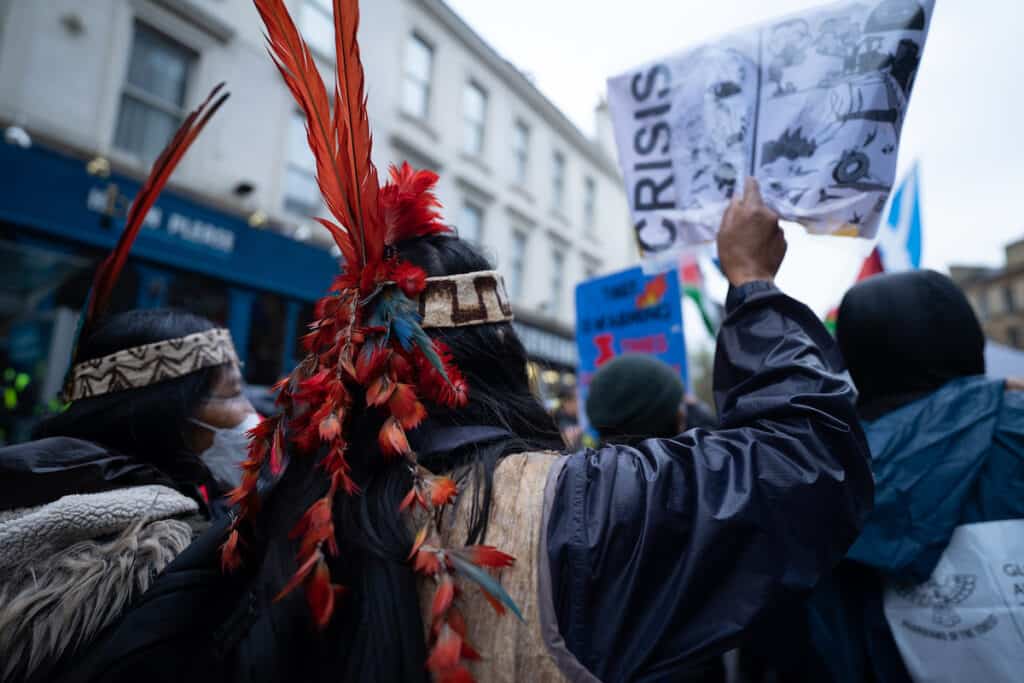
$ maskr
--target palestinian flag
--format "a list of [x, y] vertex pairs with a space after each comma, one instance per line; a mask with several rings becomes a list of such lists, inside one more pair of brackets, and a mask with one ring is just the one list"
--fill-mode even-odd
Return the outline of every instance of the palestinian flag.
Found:
[[710, 299], [707, 293], [702, 271], [695, 255], [691, 253], [685, 253], [680, 257], [679, 268], [679, 277], [683, 295], [691, 299], [696, 305], [701, 314], [702, 319], [708, 332], [712, 337], [716, 336], [722, 319], [721, 307]]

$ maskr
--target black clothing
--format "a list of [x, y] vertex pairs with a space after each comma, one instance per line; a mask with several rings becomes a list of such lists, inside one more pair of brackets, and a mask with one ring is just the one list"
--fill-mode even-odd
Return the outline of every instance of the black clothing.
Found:
[[555, 604], [560, 630], [570, 651], [601, 680], [671, 680], [693, 661], [729, 650], [767, 609], [810, 588], [844, 556], [871, 508], [872, 486], [868, 449], [855, 415], [853, 388], [837, 371], [836, 347], [812, 311], [765, 283], [755, 283], [730, 294], [729, 313], [719, 335], [715, 371], [716, 396], [722, 428], [715, 431], [693, 430], [673, 439], [647, 440], [635, 448], [611, 446], [570, 456], [559, 483], [547, 532]]
[[99, 444], [69, 437], [52, 437], [0, 448], [0, 510], [37, 506], [51, 502], [66, 495], [94, 493], [132, 486], [157, 484], [180, 489], [169, 476], [154, 467], [135, 458], [116, 453]]
[[859, 393], [858, 404], [864, 419], [872, 420], [921, 398], [956, 378], [985, 374], [984, 346], [985, 340], [981, 327], [965, 295], [948, 277], [932, 271], [913, 271], [901, 273], [878, 275], [857, 283], [844, 297], [837, 317], [837, 337], [843, 356]]

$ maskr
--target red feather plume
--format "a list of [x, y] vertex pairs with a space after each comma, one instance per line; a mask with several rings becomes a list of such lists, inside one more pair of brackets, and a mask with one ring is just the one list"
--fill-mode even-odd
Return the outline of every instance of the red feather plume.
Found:
[[392, 244], [414, 237], [451, 232], [450, 228], [442, 222], [439, 210], [442, 206], [433, 191], [439, 176], [431, 170], [415, 170], [406, 162], [399, 168], [394, 166], [390, 167], [390, 181], [381, 191], [381, 200], [386, 228], [386, 244]]
[[379, 182], [371, 158], [372, 144], [365, 104], [364, 79], [356, 35], [359, 19], [358, 1], [352, 0], [334, 0], [336, 56], [339, 72], [335, 84], [333, 117], [326, 88], [311, 52], [299, 33], [287, 10], [284, 0], [253, 0], [266, 27], [270, 53], [282, 76], [307, 118], [307, 137], [316, 162], [318, 183], [328, 208], [338, 225], [321, 220], [331, 232], [349, 268], [359, 271], [374, 259], [382, 228], [378, 198]]
[[228, 93], [219, 94], [225, 84], [219, 83], [209, 94], [202, 104], [187, 116], [171, 140], [155, 161], [149, 175], [134, 199], [128, 213], [124, 229], [114, 249], [100, 265], [96, 272], [92, 285], [91, 294], [84, 317], [83, 328], [87, 329], [106, 309], [115, 286], [126, 263], [131, 248], [143, 224], [145, 217], [186, 152], [210, 119], [229, 97]]
[[[278, 388], [284, 418], [255, 432], [241, 485], [231, 496], [242, 507], [233, 535], [257, 512], [259, 474], [267, 457], [280, 468], [285, 440], [301, 455], [316, 456], [331, 485], [326, 495], [314, 502], [292, 530], [291, 537], [298, 540], [297, 569], [276, 599], [302, 585], [317, 627], [328, 624], [342, 587], [332, 584], [326, 556], [339, 556], [332, 509], [337, 495], [360, 495], [346, 456], [352, 410], [381, 416], [378, 445], [382, 458], [394, 458], [410, 469], [413, 482], [398, 511], [423, 508], [429, 520], [418, 532], [407, 557], [414, 571], [439, 581], [432, 605], [431, 653], [427, 665], [437, 680], [472, 681], [463, 662], [480, 656], [465, 640], [466, 624], [453, 603], [457, 593], [453, 575], [457, 571], [500, 592], [501, 602], [484, 591], [500, 613], [513, 602], [483, 569], [509, 566], [514, 558], [486, 545], [456, 550], [440, 547], [435, 540], [440, 508], [453, 504], [459, 489], [451, 478], [434, 475], [419, 466], [407, 436], [427, 415], [425, 399], [453, 409], [467, 404], [468, 386], [444, 344], [430, 342], [418, 327], [413, 305], [426, 286], [426, 272], [385, 249], [407, 239], [451, 231], [441, 222], [440, 205], [433, 191], [439, 177], [431, 171], [416, 171], [407, 163], [390, 169], [390, 181], [381, 188], [371, 160], [372, 144], [366, 107], [365, 81], [356, 38], [359, 20], [358, 0], [333, 0], [337, 70], [332, 101], [310, 51], [289, 16], [285, 0], [253, 0], [266, 27], [270, 54], [307, 119], [307, 137], [316, 161], [318, 182], [331, 216], [319, 220], [331, 234], [345, 259], [344, 269], [315, 308], [316, 319], [302, 342], [309, 355]], [[239, 543], [225, 544], [225, 561], [236, 567]], [[410, 348], [408, 327], [416, 331]]]

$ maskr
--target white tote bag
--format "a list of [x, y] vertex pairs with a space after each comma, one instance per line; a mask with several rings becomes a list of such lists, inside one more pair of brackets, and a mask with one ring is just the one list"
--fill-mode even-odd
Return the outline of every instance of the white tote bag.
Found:
[[915, 682], [1024, 682], [1024, 519], [962, 525], [956, 529], [929, 581], [917, 586], [900, 586], [890, 581], [885, 589], [884, 608], [888, 622], [907, 669]]

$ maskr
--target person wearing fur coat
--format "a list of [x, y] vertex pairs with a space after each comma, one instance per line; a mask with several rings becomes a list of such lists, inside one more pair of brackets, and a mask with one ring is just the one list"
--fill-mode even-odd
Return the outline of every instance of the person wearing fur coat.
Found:
[[67, 410], [37, 426], [34, 441], [0, 449], [0, 653], [0, 682], [47, 680], [48, 674], [115, 620], [215, 517], [227, 514], [226, 493], [238, 483], [249, 430], [260, 421], [246, 395], [230, 335], [206, 319], [180, 311], [128, 311], [108, 317], [81, 342], [64, 395], [72, 400]]

